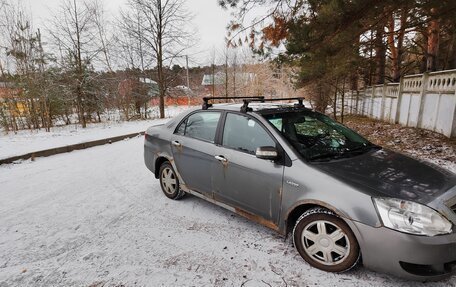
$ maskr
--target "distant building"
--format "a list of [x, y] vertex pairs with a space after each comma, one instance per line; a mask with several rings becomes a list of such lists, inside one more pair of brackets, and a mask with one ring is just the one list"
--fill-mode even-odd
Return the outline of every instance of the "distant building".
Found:
[[[197, 96], [191, 89], [186, 86], [182, 85], [177, 86], [173, 87], [167, 89], [165, 98], [164, 99], [166, 106], [181, 105], [195, 105], [201, 103], [201, 98], [197, 97]], [[150, 106], [159, 106], [159, 99], [158, 95], [152, 98], [150, 102]]]
[[202, 85], [206, 87], [209, 86], [215, 85], [216, 86], [224, 85], [225, 84], [226, 76], [225, 74], [221, 72], [217, 72], [216, 74], [205, 74], [203, 77], [202, 81]]
[[139, 81], [149, 88], [147, 94], [148, 92], [148, 96], [153, 97], [158, 96], [159, 92], [159, 87], [157, 82], [148, 78], [142, 77], [141, 78], [140, 76]]
[[25, 99], [19, 97], [23, 89], [17, 87], [14, 83], [8, 82], [0, 82], [0, 108], [5, 112], [9, 114], [13, 114], [16, 116], [22, 115], [27, 109], [27, 104]]
[[[205, 93], [212, 93], [212, 90], [219, 91], [225, 87], [226, 83], [226, 74], [222, 72], [218, 72], [214, 74], [204, 74], [201, 85], [205, 87]], [[239, 72], [235, 74], [235, 82], [237, 87], [241, 87], [245, 86], [254, 81], [256, 75], [253, 73], [247, 73]], [[232, 86], [234, 82], [233, 79], [233, 74], [229, 72], [228, 77], [228, 84]]]
[[15, 86], [13, 83], [9, 82], [0, 82], [0, 99], [6, 99], [4, 98], [15, 96], [19, 91], [19, 89], [15, 87]]

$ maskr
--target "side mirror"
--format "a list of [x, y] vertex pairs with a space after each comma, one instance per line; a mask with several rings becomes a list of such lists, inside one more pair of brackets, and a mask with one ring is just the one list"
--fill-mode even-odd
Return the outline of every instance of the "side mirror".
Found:
[[261, 147], [258, 147], [256, 150], [256, 154], [255, 154], [257, 158], [268, 160], [276, 160], [278, 157], [278, 153], [276, 148], [271, 146], [265, 146]]

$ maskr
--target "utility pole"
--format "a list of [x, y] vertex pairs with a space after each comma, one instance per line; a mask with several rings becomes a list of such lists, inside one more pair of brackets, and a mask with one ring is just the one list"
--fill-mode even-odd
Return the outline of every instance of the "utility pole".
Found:
[[233, 68], [233, 96], [236, 97], [236, 71], [237, 59], [237, 55], [236, 51], [234, 55]]
[[282, 100], [284, 97], [284, 88], [283, 73], [283, 65], [280, 65], [280, 81], [281, 95]]
[[188, 102], [188, 107], [190, 107], [190, 89], [189, 72], [188, 59], [188, 55], [185, 56], [186, 60], [186, 69], [187, 85], [187, 90], [188, 88], [187, 92]]

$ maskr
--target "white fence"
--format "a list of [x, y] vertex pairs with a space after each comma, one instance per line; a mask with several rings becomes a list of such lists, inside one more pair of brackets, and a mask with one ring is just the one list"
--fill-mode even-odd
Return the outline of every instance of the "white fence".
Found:
[[351, 91], [345, 94], [344, 105], [345, 114], [358, 114], [393, 123], [398, 123], [405, 126], [421, 128], [434, 131], [443, 134], [448, 137], [456, 137], [456, 70], [448, 70], [446, 71], [436, 72], [406, 76], [402, 77], [400, 83], [392, 83], [365, 88], [364, 90], [356, 91]]

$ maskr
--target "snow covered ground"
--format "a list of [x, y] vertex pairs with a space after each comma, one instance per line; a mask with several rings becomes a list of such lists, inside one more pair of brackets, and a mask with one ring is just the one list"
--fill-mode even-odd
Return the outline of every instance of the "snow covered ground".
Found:
[[[0, 159], [32, 152], [47, 149], [90, 141], [138, 132], [145, 131], [149, 126], [166, 122], [170, 119], [165, 119], [161, 120], [150, 120], [123, 122], [106, 122], [89, 124], [85, 130], [81, 126], [76, 124], [67, 126], [53, 127], [50, 133], [43, 130], [34, 131], [24, 130], [20, 131], [16, 134], [12, 133], [5, 134], [0, 131]], [[188, 108], [184, 106], [182, 107], [168, 107], [165, 112], [166, 117], [172, 117]]]
[[143, 161], [143, 138], [139, 137], [107, 145], [16, 164], [0, 165], [0, 287], [13, 286], [361, 286], [456, 286], [456, 276], [444, 281], [426, 284], [404, 281], [394, 277], [369, 271], [362, 267], [348, 273], [340, 274], [326, 273], [311, 267], [303, 261], [293, 247], [290, 240], [285, 241], [275, 232], [192, 196], [188, 196], [180, 201], [168, 200], [160, 191], [159, 183], [145, 167]]

